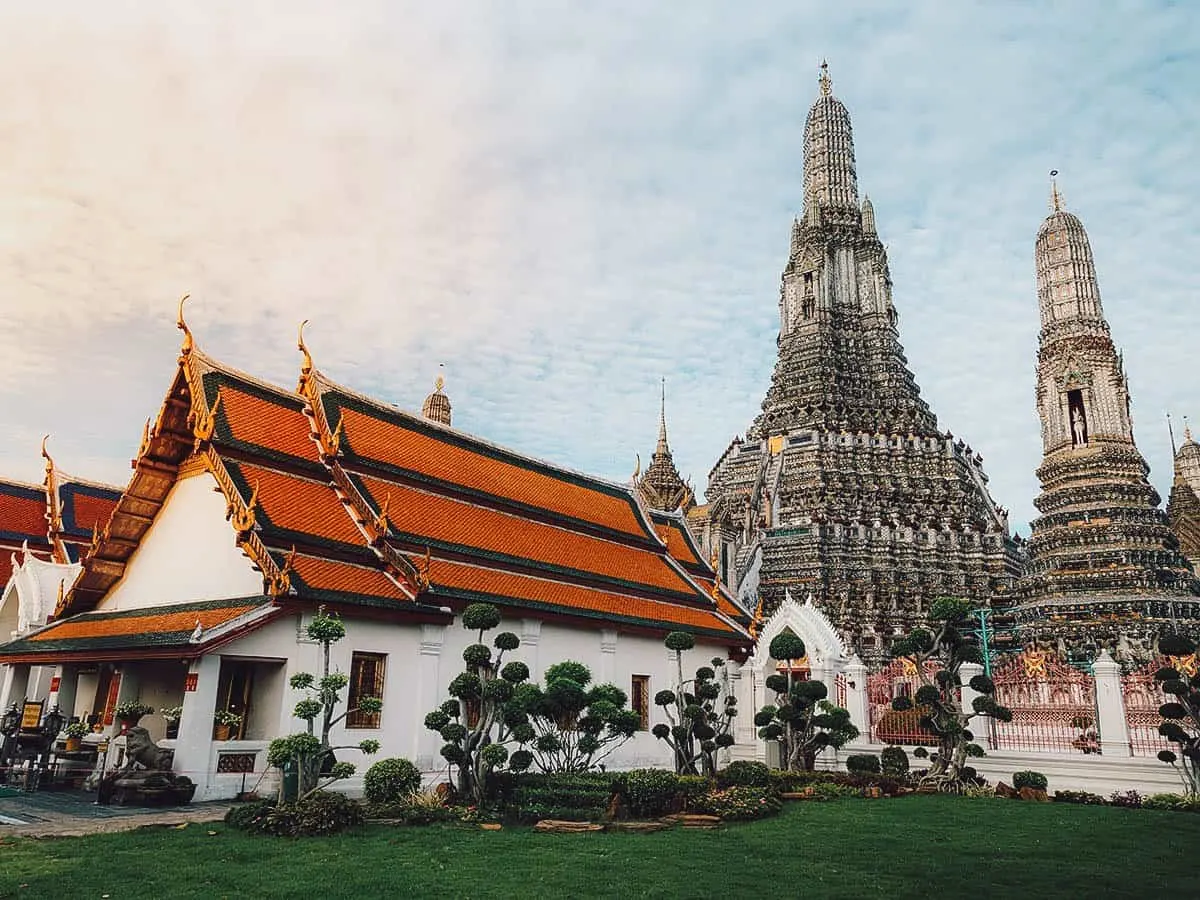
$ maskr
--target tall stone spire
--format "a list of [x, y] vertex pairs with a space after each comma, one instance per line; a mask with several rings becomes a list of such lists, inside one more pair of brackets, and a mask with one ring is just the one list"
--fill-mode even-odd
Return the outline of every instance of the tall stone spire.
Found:
[[881, 659], [894, 633], [924, 620], [929, 599], [942, 594], [967, 597], [984, 604], [995, 589], [1009, 586], [1020, 568], [1017, 547], [1008, 534], [1006, 514], [989, 496], [980, 455], [942, 431], [909, 370], [899, 338], [887, 252], [878, 235], [876, 212], [869, 200], [860, 205], [850, 117], [822, 65], [818, 95], [809, 112], [804, 135], [804, 215], [791, 223], [789, 250], [779, 292], [780, 327], [776, 363], [761, 411], [741, 441], [735, 440], [709, 474], [707, 520], [695, 522], [744, 606], [771, 613], [787, 594], [812, 597], [851, 646], [868, 659]]
[[668, 511], [674, 511], [681, 508], [686, 512], [694, 503], [694, 496], [689, 486], [684, 482], [675, 465], [668, 443], [665, 415], [665, 377], [661, 383], [659, 428], [657, 443], [650, 464], [641, 478], [636, 481], [636, 487], [646, 504], [652, 508]]
[[819, 79], [820, 95], [811, 107], [806, 120], [804, 135], [804, 182], [806, 211], [815, 207], [823, 221], [832, 224], [853, 224], [859, 222], [859, 207], [852, 128], [849, 114], [842, 102], [834, 96], [826, 62], [822, 62]]
[[1042, 429], [1044, 460], [1037, 471], [1042, 487], [1029, 546], [1030, 570], [1014, 590], [1016, 620], [1028, 640], [1050, 635], [1068, 641], [1079, 653], [1094, 653], [1099, 646], [1114, 644], [1121, 635], [1148, 638], [1166, 622], [1200, 615], [1197, 586], [1148, 478], [1149, 468], [1134, 442], [1127, 377], [1104, 318], [1090, 241], [1079, 218], [1065, 209], [1056, 184], [1052, 185], [1051, 212], [1037, 233], [1035, 255], [1040, 322], [1036, 398]]
[[1200, 571], [1200, 446], [1193, 438], [1190, 428], [1185, 425], [1184, 440], [1175, 452], [1174, 461], [1174, 478], [1167, 508], [1168, 518], [1172, 528], [1179, 540], [1181, 552], [1187, 557], [1196, 571]]

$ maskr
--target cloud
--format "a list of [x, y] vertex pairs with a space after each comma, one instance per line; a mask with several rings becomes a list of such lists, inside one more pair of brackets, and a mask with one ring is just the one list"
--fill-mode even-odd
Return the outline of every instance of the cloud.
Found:
[[0, 388], [8, 429], [0, 464], [15, 477], [38, 478], [37, 439], [50, 430], [60, 462], [81, 475], [123, 481], [145, 417], [156, 412], [174, 361], [174, 300], [192, 292], [191, 322], [204, 349], [236, 366], [288, 384], [296, 379], [295, 323], [306, 317], [316, 361], [334, 379], [416, 409], [443, 361], [457, 426], [579, 469], [623, 479], [654, 446], [659, 376], [667, 376], [670, 437], [680, 468], [702, 488], [711, 464], [757, 412], [774, 362], [778, 285], [792, 216], [801, 207], [801, 131], [822, 56], [854, 118], [860, 185], [872, 198], [891, 262], [903, 341], [916, 376], [942, 424], [983, 452], [994, 495], [1022, 522], [1032, 517], [1040, 443], [1032, 396], [1037, 320], [1031, 246], [1046, 205], [1046, 171], [1057, 167], [1068, 203], [1090, 229], [1107, 313], [1131, 375], [1139, 440], [1161, 490], [1169, 484], [1169, 452], [1160, 415], [1197, 403], [1186, 375], [1199, 324], [1187, 275], [1200, 243], [1190, 204], [1200, 184], [1190, 158], [1197, 141], [1200, 25], [1182, 5], [1121, 4], [1096, 17], [1088, 5], [946, 4], [694, 4], [681, 11], [628, 2], [568, 8], [549, 3], [291, 3], [285, 16], [267, 2], [92, 6], [68, 1], [51, 14], [31, 7], [0, 10], [0, 77], [10, 88], [0, 109]]

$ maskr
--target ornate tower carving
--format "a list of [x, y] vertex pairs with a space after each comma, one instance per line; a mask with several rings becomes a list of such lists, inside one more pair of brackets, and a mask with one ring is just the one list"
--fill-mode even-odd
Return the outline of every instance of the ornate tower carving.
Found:
[[651, 508], [668, 511], [682, 510], [686, 513], [695, 503], [692, 490], [683, 480], [676, 467], [668, 444], [665, 417], [665, 378], [660, 399], [660, 415], [658, 439], [650, 464], [640, 478], [635, 478], [636, 487], [643, 501]]
[[422, 416], [430, 420], [447, 426], [451, 426], [452, 413], [450, 400], [444, 392], [444, 379], [440, 372], [435, 381], [435, 390], [425, 398], [422, 407]]
[[1167, 621], [1200, 615], [1195, 580], [1159, 505], [1160, 497], [1147, 479], [1149, 468], [1134, 442], [1127, 377], [1105, 321], [1090, 242], [1079, 218], [1064, 209], [1056, 185], [1052, 188], [1051, 211], [1036, 235], [1035, 258], [1040, 318], [1036, 397], [1045, 457], [1037, 472], [1042, 488], [1029, 544], [1030, 570], [1014, 592], [1016, 621], [1026, 639], [1049, 638], [1066, 641], [1075, 652], [1088, 653], [1121, 637], [1149, 637]]
[[886, 249], [878, 237], [875, 211], [869, 200], [859, 200], [851, 119], [822, 65], [819, 95], [809, 112], [804, 135], [804, 212], [791, 226], [789, 254], [781, 277], [778, 357], [761, 412], [742, 439], [735, 440], [710, 473], [703, 531], [728, 583], [752, 609], [760, 598], [768, 615], [789, 591], [798, 599], [811, 596], [849, 643], [864, 656], [879, 658], [896, 632], [922, 619], [931, 601], [942, 595], [968, 596], [983, 604], [993, 592], [1012, 584], [1021, 560], [1008, 532], [1006, 513], [989, 497], [981, 457], [963, 442], [940, 430], [909, 369], [900, 342]]
[[1200, 446], [1193, 438], [1189, 427], [1185, 427], [1184, 442], [1174, 454], [1174, 478], [1167, 509], [1168, 517], [1172, 528], [1180, 542], [1180, 549], [1187, 558], [1195, 571], [1200, 567]]

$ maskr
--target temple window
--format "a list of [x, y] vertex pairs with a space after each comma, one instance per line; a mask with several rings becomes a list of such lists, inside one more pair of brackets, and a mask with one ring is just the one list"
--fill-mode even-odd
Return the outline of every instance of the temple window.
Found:
[[365, 698], [383, 698], [386, 658], [384, 654], [354, 652], [352, 656], [348, 702], [349, 713], [346, 718], [346, 728], [367, 728], [376, 729], [380, 727], [381, 712], [370, 713], [357, 710], [359, 700]]
[[630, 708], [640, 716], [639, 730], [649, 730], [650, 694], [649, 690], [650, 676], [634, 674], [631, 681]]

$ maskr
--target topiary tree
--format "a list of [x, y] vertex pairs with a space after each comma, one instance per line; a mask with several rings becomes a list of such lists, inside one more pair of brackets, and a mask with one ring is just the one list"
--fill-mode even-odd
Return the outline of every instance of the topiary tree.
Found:
[[[306, 629], [307, 636], [321, 646], [322, 666], [320, 679], [310, 673], [300, 672], [293, 675], [289, 682], [292, 689], [304, 692], [305, 696], [295, 706], [293, 715], [306, 722], [306, 731], [273, 740], [268, 747], [268, 764], [282, 769], [290, 764], [295, 767], [298, 778], [298, 801], [335, 781], [351, 777], [357, 769], [353, 763], [336, 761], [334, 751], [341, 749], [357, 749], [368, 755], [376, 753], [381, 745], [375, 740], [365, 740], [353, 745], [332, 745], [330, 735], [333, 728], [352, 712], [379, 713], [382, 707], [382, 699], [367, 697], [359, 698], [357, 707], [335, 715], [336, 707], [341, 701], [341, 692], [349, 683], [348, 675], [330, 671], [330, 647], [345, 636], [345, 626], [336, 615], [327, 615], [321, 606]], [[284, 779], [280, 781], [280, 802], [284, 799]], [[316, 724], [320, 721], [319, 737]]]
[[[1185, 793], [1190, 797], [1200, 796], [1200, 673], [1189, 676], [1173, 667], [1163, 667], [1155, 673], [1154, 678], [1164, 692], [1174, 698], [1160, 706], [1159, 712], [1164, 720], [1159, 726], [1158, 733], [1179, 746], [1178, 753], [1171, 750], [1159, 751], [1158, 759], [1175, 766], [1180, 775]], [[1170, 634], [1159, 637], [1159, 651], [1167, 656], [1186, 657], [1196, 652], [1197, 645], [1192, 639], [1180, 634]]]
[[[995, 701], [995, 683], [982, 673], [971, 678], [969, 685], [977, 694], [970, 711], [963, 710], [960, 695], [962, 681], [958, 671], [964, 663], [982, 663], [981, 651], [966, 635], [971, 607], [967, 599], [941, 598], [931, 604], [928, 628], [918, 627], [892, 645], [893, 657], [907, 657], [915, 663], [921, 683], [914, 698], [900, 697], [893, 700], [893, 708], [898, 711], [920, 708], [919, 727], [937, 740], [939, 750], [930, 757], [930, 768], [919, 782], [944, 791], [959, 792], [974, 773], [966, 765], [966, 758], [984, 756], [983, 748], [975, 742], [968, 725], [973, 719], [990, 717], [1005, 722], [1012, 720], [1012, 712]], [[926, 670], [926, 662], [935, 660], [941, 667], [932, 678]]]
[[421, 787], [422, 779], [420, 770], [409, 760], [402, 758], [389, 758], [377, 761], [368, 769], [364, 777], [364, 797], [368, 802], [383, 804], [396, 803], [414, 794]]
[[[781, 767], [792, 772], [813, 770], [817, 753], [826, 747], [841, 747], [858, 736], [860, 731], [852, 724], [848, 710], [827, 702], [828, 688], [821, 681], [795, 681], [789, 664], [786, 674], [775, 673], [766, 678], [765, 687], [775, 692], [775, 703], [766, 705], [757, 713], [754, 720], [760, 739], [779, 741], [781, 754]], [[772, 658], [790, 663], [807, 655], [804, 643], [796, 634], [785, 631], [773, 638], [768, 648]]]
[[526, 712], [536, 734], [530, 745], [538, 767], [548, 773], [585, 772], [601, 764], [604, 759], [636, 733], [641, 724], [639, 714], [626, 708], [627, 695], [613, 684], [589, 686], [593, 677], [587, 666], [573, 661], [564, 661], [546, 668], [545, 689], [533, 684], [520, 685], [513, 702]]
[[504, 653], [520, 646], [519, 638], [509, 631], [495, 635], [492, 648], [483, 643], [484, 633], [498, 626], [502, 620], [498, 608], [485, 602], [468, 606], [462, 613], [463, 627], [478, 632], [478, 640], [462, 651], [466, 668], [449, 683], [448, 691], [453, 697], [425, 716], [425, 728], [438, 732], [444, 741], [440, 754], [458, 771], [458, 792], [478, 805], [484, 803], [487, 774], [505, 768], [514, 772], [526, 770], [533, 762], [533, 753], [524, 749], [510, 751], [509, 746], [525, 744], [535, 737], [535, 731], [521, 703], [513, 701], [518, 688], [529, 679], [529, 670], [525, 663], [517, 661], [503, 663]]
[[904, 748], [899, 746], [886, 746], [880, 755], [880, 759], [882, 774], [895, 778], [902, 779], [907, 776], [909, 769], [909, 762], [908, 755]]
[[701, 666], [695, 672], [695, 678], [685, 680], [683, 676], [682, 653], [695, 647], [694, 635], [684, 632], [671, 632], [665, 638], [664, 645], [675, 654], [677, 679], [674, 690], [659, 691], [655, 696], [655, 704], [662, 708], [670, 724], [656, 724], [651, 733], [672, 748], [677, 774], [715, 776], [717, 769], [717, 750], [734, 745], [732, 726], [737, 714], [736, 699], [731, 690], [724, 659], [713, 657], [709, 666]]

